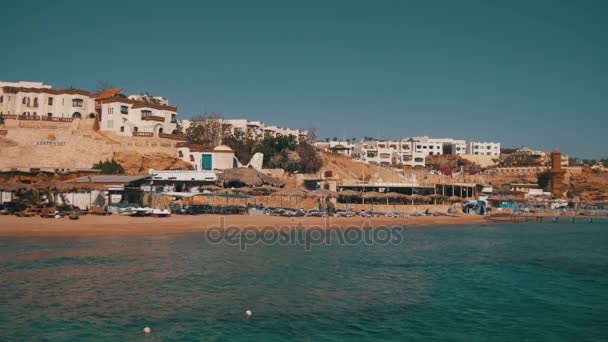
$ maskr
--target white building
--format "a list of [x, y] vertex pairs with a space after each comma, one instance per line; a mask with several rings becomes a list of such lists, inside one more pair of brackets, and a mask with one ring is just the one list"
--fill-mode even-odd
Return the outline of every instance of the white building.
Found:
[[498, 156], [500, 156], [500, 143], [490, 142], [467, 142], [466, 147], [466, 154], [475, 155]]
[[360, 161], [371, 164], [379, 164], [388, 165], [392, 164], [425, 167], [425, 154], [416, 151], [413, 141], [406, 139], [402, 140], [384, 140], [362, 141], [354, 145], [352, 153], [353, 158]]
[[[77, 119], [95, 116], [95, 103], [91, 93], [87, 91], [75, 89], [52, 89], [51, 87], [40, 82], [0, 82], [0, 113], [7, 118], [17, 116], [23, 119], [55, 121]], [[17, 86], [13, 85], [26, 85], [29, 87]]]
[[231, 148], [225, 145], [219, 145], [212, 149], [206, 149], [201, 146], [185, 144], [177, 149], [178, 157], [187, 162], [191, 163], [196, 171], [219, 171], [227, 169], [242, 167], [251, 167], [259, 171], [262, 171], [263, 157], [263, 153], [255, 153], [248, 164], [244, 165], [239, 162]]
[[427, 136], [423, 136], [410, 138], [414, 144], [414, 150], [417, 152], [422, 153], [426, 156], [433, 155], [441, 155], [445, 154], [458, 155], [466, 154], [466, 141], [449, 138], [430, 138]]
[[84, 90], [74, 89], [55, 89], [40, 82], [0, 82], [0, 114], [7, 119], [54, 121], [70, 121], [74, 119], [95, 118], [99, 119], [99, 129], [103, 131], [112, 131], [119, 135], [130, 136], [158, 136], [162, 134], [173, 134], [177, 127], [177, 107], [168, 105], [168, 101], [161, 97], [150, 97], [138, 95], [127, 97], [120, 94], [121, 88], [112, 89], [99, 93], [92, 93]]
[[106, 131], [112, 131], [118, 135], [129, 136], [158, 136], [164, 134], [172, 134], [176, 133], [177, 125], [177, 107], [166, 104], [159, 104], [128, 98], [117, 94], [108, 98], [98, 99], [100, 122], [100, 129]]

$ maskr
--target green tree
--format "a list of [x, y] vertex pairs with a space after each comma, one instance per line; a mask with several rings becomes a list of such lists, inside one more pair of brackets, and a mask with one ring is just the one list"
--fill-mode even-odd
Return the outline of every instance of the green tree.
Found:
[[111, 160], [107, 160], [106, 158], [106, 161], [100, 161], [97, 163], [93, 165], [93, 169], [100, 169], [102, 174], [124, 174], [124, 170], [122, 166], [113, 159]]

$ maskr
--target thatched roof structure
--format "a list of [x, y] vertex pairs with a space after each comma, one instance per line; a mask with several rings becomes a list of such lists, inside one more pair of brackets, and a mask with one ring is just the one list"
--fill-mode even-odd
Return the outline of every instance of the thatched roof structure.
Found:
[[274, 195], [281, 196], [290, 196], [305, 197], [309, 197], [311, 196], [311, 192], [303, 189], [297, 188], [299, 189], [283, 189], [275, 193], [274, 194]]
[[250, 187], [257, 187], [267, 185], [278, 187], [283, 187], [284, 183], [280, 180], [260, 172], [252, 168], [235, 168], [224, 170], [219, 176], [220, 181], [223, 182], [224, 186], [237, 187], [249, 186]]
[[0, 182], [0, 191], [11, 192], [28, 192], [33, 190], [34, 188], [32, 184], [27, 184], [14, 181], [10, 180], [12, 181]]
[[338, 193], [336, 192], [324, 189], [320, 189], [320, 190], [313, 191], [311, 194], [316, 197], [324, 198], [327, 197], [336, 197]]
[[337, 196], [338, 195], [340, 197], [361, 197], [363, 193], [351, 190], [343, 190], [345, 191], [338, 192]]

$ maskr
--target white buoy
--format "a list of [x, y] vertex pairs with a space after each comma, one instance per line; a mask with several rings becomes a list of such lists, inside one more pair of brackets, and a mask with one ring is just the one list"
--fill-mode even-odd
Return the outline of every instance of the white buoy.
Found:
[[246, 318], [247, 316], [248, 318], [252, 316], [252, 311], [250, 310], [246, 310], [244, 314]]
[[150, 334], [151, 332], [151, 328], [147, 327], [145, 327], [142, 332], [144, 333], [142, 334]]

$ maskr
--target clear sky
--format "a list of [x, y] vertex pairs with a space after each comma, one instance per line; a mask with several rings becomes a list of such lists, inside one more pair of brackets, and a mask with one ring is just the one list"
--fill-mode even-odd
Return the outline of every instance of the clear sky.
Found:
[[0, 80], [41, 80], [57, 88], [71, 86], [95, 91], [97, 80], [105, 80], [129, 93], [147, 92], [167, 97], [178, 106], [181, 118], [214, 111], [228, 118], [247, 118], [295, 128], [317, 127], [320, 137], [368, 137], [389, 138], [419, 135], [502, 142], [503, 146], [554, 149], [581, 157], [607, 157], [608, 96], [608, 1], [448, 1], [314, 1], [214, 1], [1, 1], [0, 6]]

